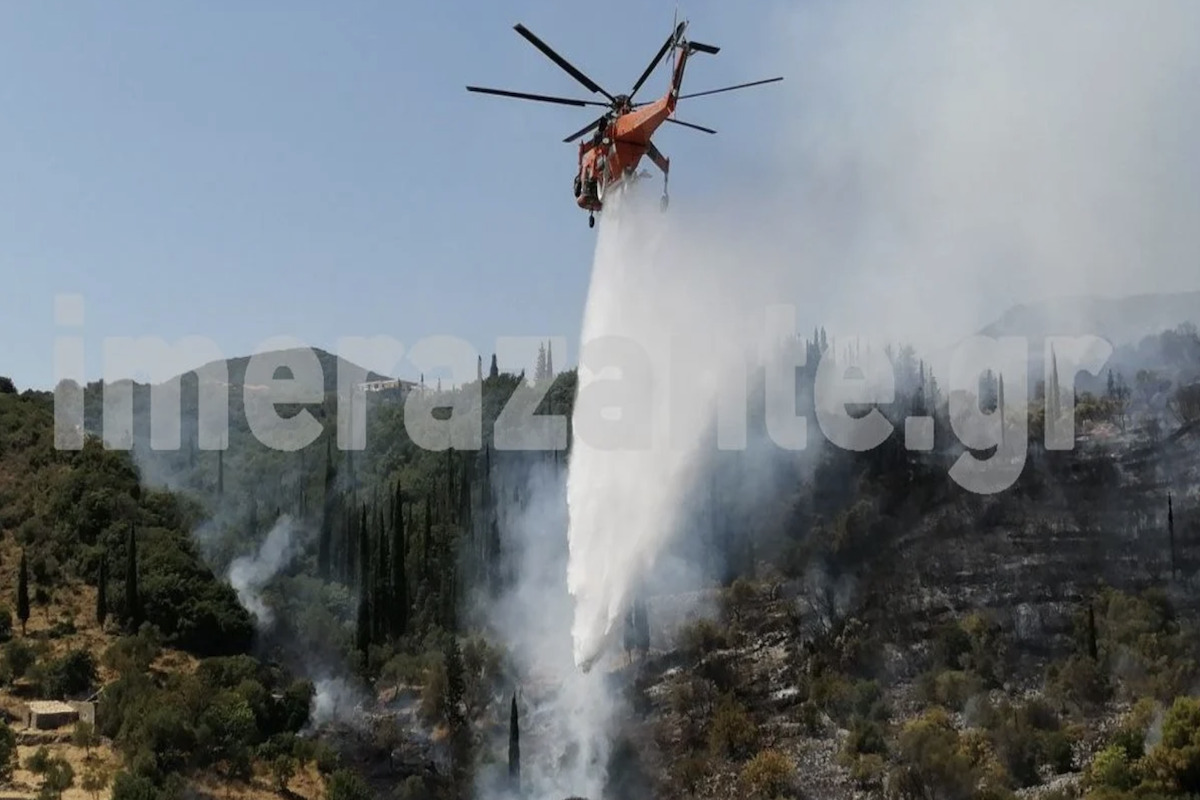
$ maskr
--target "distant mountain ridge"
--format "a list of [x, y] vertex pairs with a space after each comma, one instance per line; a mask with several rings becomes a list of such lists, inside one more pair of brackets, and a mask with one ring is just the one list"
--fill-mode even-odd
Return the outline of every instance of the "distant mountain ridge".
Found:
[[979, 334], [990, 337], [1024, 336], [1037, 341], [1053, 336], [1095, 335], [1107, 340], [1115, 346], [1137, 343], [1146, 337], [1172, 329], [1185, 322], [1200, 324], [1200, 290], [1176, 294], [1143, 294], [1116, 298], [1084, 295], [1064, 297], [1012, 307], [998, 319], [981, 330]]
[[[345, 367], [364, 382], [390, 382], [398, 380], [365, 368], [347, 359], [315, 347], [270, 351], [210, 362], [185, 371], [168, 380], [180, 379], [185, 385], [194, 384], [198, 376], [203, 376], [214, 371], [215, 367], [223, 362], [228, 376], [228, 386], [239, 389], [244, 386], [247, 371], [252, 358], [267, 356], [278, 356], [295, 353], [302, 350], [311, 351], [316, 357], [323, 375], [325, 393], [337, 393], [339, 368]], [[153, 384], [129, 378], [109, 382], [115, 384], [131, 383], [137, 387], [147, 387]], [[406, 385], [411, 382], [403, 381]], [[279, 359], [281, 363], [286, 359]]]
[[[367, 388], [393, 386], [403, 391], [412, 388], [412, 382], [397, 380], [365, 368], [353, 362], [318, 348], [296, 348], [274, 351], [210, 362], [174, 376], [179, 382], [183, 437], [186, 442], [192, 440], [198, 432], [199, 385], [212, 386], [213, 378], [217, 377], [228, 397], [230, 424], [235, 431], [248, 432], [246, 409], [248, 403], [257, 403], [266, 397], [267, 386], [246, 385], [246, 375], [251, 359], [257, 356], [276, 356], [268, 361], [278, 365], [274, 376], [276, 380], [294, 378], [286, 364], [296, 359], [280, 357], [304, 350], [314, 354], [321, 369], [323, 383], [322, 398], [313, 402], [294, 404], [275, 404], [294, 408], [307, 407], [322, 419], [336, 407], [333, 398], [338, 394], [339, 368], [347, 369], [357, 384], [376, 384]], [[85, 394], [85, 411], [84, 430], [97, 435], [104, 435], [104, 402], [101, 396], [111, 389], [131, 387], [132, 421], [117, 422], [111, 434], [118, 437], [132, 435], [135, 442], [149, 443], [150, 417], [153, 404], [154, 384], [127, 378], [104, 385], [97, 383], [88, 384]], [[228, 380], [220, 380], [222, 365]]]
[[[270, 351], [252, 355], [233, 358], [225, 360], [230, 386], [244, 386], [246, 373], [251, 359], [260, 356], [276, 356], [293, 353], [300, 349], [308, 349], [317, 356], [324, 378], [324, 390], [327, 394], [337, 392], [339, 368], [343, 365], [353, 374], [361, 376], [365, 373], [364, 382], [392, 381], [394, 378], [367, 369], [353, 362], [319, 348], [298, 348], [293, 350]], [[197, 371], [203, 370], [218, 362], [212, 362], [201, 367]]]

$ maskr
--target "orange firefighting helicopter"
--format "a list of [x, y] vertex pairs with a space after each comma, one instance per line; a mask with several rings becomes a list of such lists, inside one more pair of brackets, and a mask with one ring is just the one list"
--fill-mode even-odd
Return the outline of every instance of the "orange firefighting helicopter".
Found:
[[[591, 140], [580, 140], [578, 155], [578, 170], [574, 180], [574, 193], [579, 207], [589, 211], [589, 227], [595, 226], [595, 212], [601, 211], [607, 190], [626, 180], [648, 177], [648, 172], [637, 173], [636, 169], [644, 154], [664, 173], [662, 209], [668, 204], [667, 185], [670, 161], [652, 144], [651, 137], [664, 121], [713, 134], [715, 130], [675, 119], [674, 114], [678, 100], [729, 91], [783, 80], [778, 77], [685, 95], [679, 94], [687, 60], [693, 52], [717, 54], [719, 47], [686, 40], [683, 35], [688, 23], [679, 22], [628, 94], [612, 95], [568, 62], [521, 24], [514, 25], [514, 29], [591, 92], [604, 95], [610, 101], [583, 100], [472, 86], [465, 87], [470, 91], [580, 107], [591, 106], [608, 107], [608, 112], [562, 141], [569, 143], [594, 130]], [[634, 103], [632, 98], [671, 49], [676, 51], [670, 86], [664, 95], [657, 100]]]

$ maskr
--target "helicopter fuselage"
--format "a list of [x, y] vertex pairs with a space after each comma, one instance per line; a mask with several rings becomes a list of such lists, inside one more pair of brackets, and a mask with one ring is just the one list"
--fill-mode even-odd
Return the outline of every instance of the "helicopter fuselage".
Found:
[[[674, 67], [670, 89], [663, 97], [640, 108], [632, 109], [627, 104], [619, 105], [620, 113], [609, 115], [590, 140], [582, 140], [579, 145], [578, 168], [575, 179], [576, 202], [580, 208], [594, 213], [602, 210], [604, 193], [626, 179], [635, 176], [642, 157], [652, 151], [651, 138], [662, 124], [674, 114], [684, 70], [688, 56], [688, 49], [684, 48], [679, 50]], [[655, 159], [661, 169], [667, 173], [666, 158]]]

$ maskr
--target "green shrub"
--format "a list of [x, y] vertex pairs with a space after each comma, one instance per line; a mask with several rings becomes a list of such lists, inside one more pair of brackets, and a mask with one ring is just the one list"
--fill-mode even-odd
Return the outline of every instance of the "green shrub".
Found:
[[339, 769], [331, 774], [327, 782], [326, 793], [327, 800], [374, 800], [375, 796], [368, 785], [359, 775], [346, 769]]
[[885, 723], [890, 717], [890, 710], [884, 698], [882, 689], [876, 680], [862, 680], [852, 681], [844, 676], [833, 672], [826, 672], [814, 680], [811, 687], [811, 699], [820, 705], [830, 717], [840, 724], [847, 724], [856, 716]]
[[821, 734], [824, 728], [821, 709], [815, 701], [809, 700], [800, 705], [798, 713], [798, 720], [805, 734], [812, 736], [817, 736]]
[[47, 692], [54, 697], [60, 699], [70, 696], [87, 693], [97, 679], [96, 661], [89, 650], [73, 650], [63, 657], [52, 662], [48, 669], [47, 680]]
[[758, 728], [744, 708], [730, 695], [726, 695], [719, 704], [712, 721], [709, 733], [709, 746], [712, 756], [739, 759], [747, 757], [757, 745], [758, 737]]
[[1106, 788], [1125, 791], [1133, 789], [1139, 781], [1127, 752], [1123, 747], [1115, 744], [1107, 747], [1096, 754], [1087, 770], [1086, 779], [1089, 786], [1095, 788]]
[[860, 789], [869, 792], [877, 792], [882, 786], [885, 780], [887, 772], [886, 762], [882, 756], [875, 754], [866, 754], [855, 758], [850, 768], [851, 778]]
[[1153, 791], [1191, 795], [1200, 793], [1200, 699], [1188, 697], [1178, 697], [1168, 711], [1163, 721], [1161, 739], [1144, 758], [1143, 763], [1145, 771], [1144, 788]]
[[1043, 733], [1039, 743], [1039, 761], [1049, 766], [1054, 773], [1059, 775], [1071, 772], [1074, 768], [1073, 744], [1070, 737], [1063, 731], [1053, 731]]
[[924, 702], [933, 705], [940, 705], [956, 711], [962, 711], [969, 700], [984, 690], [983, 682], [973, 673], [962, 670], [946, 670], [939, 673], [926, 673], [921, 679], [918, 687], [919, 695]]
[[976, 750], [967, 748], [945, 710], [936, 708], [905, 724], [898, 737], [897, 765], [888, 782], [900, 796], [919, 797], [967, 797], [972, 795], [982, 779], [984, 771], [981, 756]]
[[689, 756], [673, 761], [670, 769], [671, 779], [676, 789], [686, 795], [694, 795], [697, 788], [707, 775], [709, 771], [709, 764], [703, 757]]
[[946, 671], [959, 672], [963, 671], [972, 647], [971, 638], [963, 627], [956, 622], [945, 622], [938, 626], [934, 634], [933, 651], [933, 664], [935, 671]]
[[31, 668], [36, 664], [38, 656], [37, 652], [28, 640], [22, 639], [16, 639], [6, 643], [0, 656], [0, 666], [8, 680], [13, 681], [18, 680], [26, 676]]
[[1168, 598], [1160, 590], [1149, 590], [1140, 596], [1134, 596], [1110, 589], [1101, 594], [1095, 608], [1100, 655], [1103, 662], [1110, 665], [1121, 680], [1126, 695], [1131, 698], [1152, 697], [1167, 702], [1190, 691], [1200, 674], [1198, 659], [1200, 637], [1194, 627], [1177, 618]]
[[794, 778], [795, 769], [791, 760], [780, 751], [772, 749], [762, 751], [753, 757], [743, 768], [740, 774], [740, 782], [749, 797], [759, 800], [773, 800], [788, 790]]
[[0, 782], [6, 783], [11, 781], [14, 770], [18, 763], [18, 746], [15, 732], [4, 720], [0, 718]]
[[1112, 696], [1112, 686], [1105, 671], [1099, 664], [1084, 656], [1072, 656], [1063, 662], [1052, 664], [1047, 670], [1045, 685], [1046, 694], [1057, 703], [1079, 714], [1088, 714], [1102, 707]]
[[857, 756], [871, 754], [886, 755], [888, 751], [886, 740], [886, 730], [877, 722], [857, 717], [852, 724], [847, 738], [843, 746], [843, 753], [850, 760]]

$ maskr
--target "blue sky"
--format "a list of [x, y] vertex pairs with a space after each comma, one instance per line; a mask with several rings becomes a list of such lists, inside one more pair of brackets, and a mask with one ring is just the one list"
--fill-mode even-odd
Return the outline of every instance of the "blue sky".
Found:
[[[511, 29], [523, 22], [611, 92], [627, 90], [670, 30], [674, 1], [614, 0], [595, 33], [580, 25], [593, 6], [578, 2], [459, 3], [321, 2], [225, 3], [132, 1], [118, 4], [6, 3], [0, 6], [0, 270], [5, 279], [0, 304], [1, 371], [23, 387], [52, 387], [54, 337], [79, 331], [55, 328], [54, 297], [63, 292], [84, 296], [88, 379], [101, 375], [101, 340], [107, 336], [210, 337], [228, 357], [250, 353], [266, 338], [284, 334], [332, 350], [340, 336], [391, 335], [410, 345], [424, 336], [451, 334], [469, 339], [488, 357], [497, 336], [578, 336], [595, 234], [570, 194], [576, 151], [560, 139], [590, 120], [594, 111], [468, 94], [466, 83], [582, 97], [589, 94]], [[679, 117], [722, 129], [716, 138], [674, 127], [660, 134], [660, 145], [673, 158], [673, 197], [729, 168], [770, 98], [732, 95], [700, 100]], [[690, 91], [761, 78], [754, 55], [762, 23], [729, 3], [683, 3], [695, 38], [723, 46], [721, 55], [689, 69]], [[663, 68], [638, 95], [652, 96], [666, 86]], [[742, 118], [722, 119], [730, 104]]]

